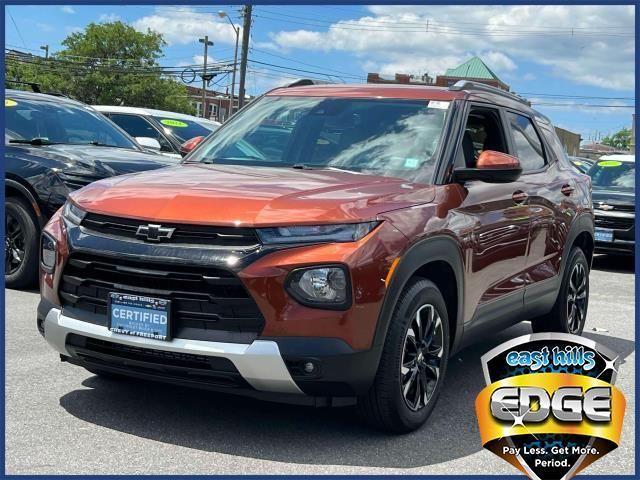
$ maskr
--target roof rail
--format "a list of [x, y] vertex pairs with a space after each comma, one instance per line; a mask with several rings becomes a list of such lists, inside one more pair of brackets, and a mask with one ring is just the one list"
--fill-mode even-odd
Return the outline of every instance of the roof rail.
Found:
[[505, 90], [482, 83], [465, 80], [460, 80], [448, 88], [452, 91], [469, 90], [476, 90], [496, 94], [530, 106], [530, 102], [526, 99], [514, 93], [506, 91]]
[[296, 87], [303, 86], [317, 85], [330, 84], [335, 83], [329, 81], [309, 79], [302, 78], [294, 81], [284, 86], [286, 88]]

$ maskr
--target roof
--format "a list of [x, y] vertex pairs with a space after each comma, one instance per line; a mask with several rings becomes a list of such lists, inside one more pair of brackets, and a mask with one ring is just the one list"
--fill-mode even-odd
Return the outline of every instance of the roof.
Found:
[[56, 103], [66, 103], [83, 106], [87, 106], [83, 103], [63, 96], [51, 95], [44, 93], [40, 93], [11, 89], [5, 89], [5, 98], [10, 99], [16, 99], [21, 98], [30, 101], [46, 101]]
[[453, 68], [447, 69], [444, 76], [450, 77], [467, 78], [490, 80], [496, 80], [502, 82], [496, 74], [478, 57], [473, 57], [457, 67]]
[[190, 115], [174, 112], [137, 107], [120, 106], [98, 105], [91, 106], [100, 112], [133, 114], [162, 117], [168, 117], [172, 119], [179, 119], [186, 120], [197, 123], [210, 126], [220, 126], [219, 122]]
[[604, 155], [599, 158], [599, 160], [613, 160], [625, 162], [635, 162], [635, 155], [615, 154], [611, 154], [613, 155]]
[[395, 84], [325, 84], [294, 87], [280, 87], [270, 91], [265, 95], [272, 96], [344, 97], [357, 98], [387, 98], [410, 99], [452, 100], [465, 98], [467, 92], [450, 90], [444, 87], [417, 85]]

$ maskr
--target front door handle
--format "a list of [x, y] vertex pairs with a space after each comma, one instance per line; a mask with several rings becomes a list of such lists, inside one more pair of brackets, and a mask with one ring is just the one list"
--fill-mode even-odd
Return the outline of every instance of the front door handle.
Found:
[[520, 190], [516, 190], [512, 195], [512, 200], [517, 204], [521, 204], [525, 203], [528, 198], [528, 195], [524, 192]]
[[561, 188], [561, 193], [565, 195], [566, 196], [570, 196], [573, 191], [574, 191], [574, 187], [569, 184], [564, 184]]

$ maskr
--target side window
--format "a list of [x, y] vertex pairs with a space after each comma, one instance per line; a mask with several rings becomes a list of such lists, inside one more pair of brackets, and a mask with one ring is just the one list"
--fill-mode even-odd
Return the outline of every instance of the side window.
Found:
[[457, 152], [454, 168], [474, 168], [478, 157], [483, 150], [492, 150], [507, 153], [507, 147], [500, 117], [499, 112], [493, 109], [472, 107], [468, 115], [462, 140]]
[[539, 130], [554, 154], [556, 159], [566, 159], [566, 153], [565, 149], [552, 126], [542, 125], [538, 121]]
[[523, 172], [534, 171], [542, 168], [546, 165], [542, 143], [533, 125], [532, 121], [528, 117], [518, 114], [512, 112], [508, 112], [508, 116], [510, 127], [513, 137], [515, 149], [515, 154], [519, 159], [522, 166]]
[[166, 139], [148, 122], [143, 118], [137, 115], [121, 114], [110, 114], [110, 119], [129, 134], [133, 137], [149, 137], [158, 140], [161, 146], [161, 151], [169, 152], [173, 152], [173, 149]]

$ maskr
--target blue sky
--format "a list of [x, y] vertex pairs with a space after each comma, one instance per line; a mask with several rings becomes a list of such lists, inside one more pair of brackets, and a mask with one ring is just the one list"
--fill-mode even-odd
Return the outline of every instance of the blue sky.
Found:
[[[634, 82], [635, 78], [634, 10], [631, 6], [362, 6], [254, 6], [247, 91], [255, 95], [294, 78], [309, 76], [353, 83], [365, 81], [367, 72], [423, 74], [437, 75], [475, 55], [480, 56], [512, 89], [530, 99], [538, 110], [550, 117], [556, 125], [580, 133], [584, 142], [597, 135], [603, 136], [630, 126], [633, 109], [624, 107], [635, 104]], [[207, 35], [216, 43], [209, 51], [210, 62], [227, 62], [233, 59], [235, 35], [227, 19], [216, 14], [223, 9], [237, 26], [241, 23], [239, 5], [187, 6], [10, 6], [6, 7], [5, 46], [42, 55], [39, 47], [48, 43], [51, 53], [61, 49], [60, 42], [70, 33], [82, 29], [87, 23], [121, 20], [141, 30], [151, 28], [162, 33], [168, 44], [161, 63], [166, 66], [202, 64], [203, 52], [199, 37]], [[224, 90], [230, 81], [224, 76], [216, 88]], [[292, 69], [308, 70], [311, 74]]]

